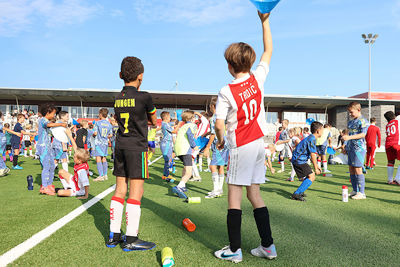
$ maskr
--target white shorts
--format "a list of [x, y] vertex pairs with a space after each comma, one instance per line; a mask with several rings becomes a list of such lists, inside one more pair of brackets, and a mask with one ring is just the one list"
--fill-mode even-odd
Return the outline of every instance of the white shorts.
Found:
[[261, 184], [265, 183], [265, 167], [264, 163], [265, 159], [265, 151], [263, 137], [248, 144], [235, 148], [231, 148], [230, 151], [226, 182], [229, 184], [246, 186], [250, 186], [253, 184]]
[[292, 156], [292, 152], [290, 148], [287, 144], [285, 144], [285, 148], [281, 151], [281, 154], [282, 158], [291, 158]]
[[69, 183], [64, 179], [60, 177], [60, 180], [65, 190], [70, 190], [71, 194], [71, 196], [81, 196], [85, 195], [85, 191], [84, 188], [78, 191], [76, 190], [75, 183], [74, 184], [73, 179], [74, 175], [71, 174]]

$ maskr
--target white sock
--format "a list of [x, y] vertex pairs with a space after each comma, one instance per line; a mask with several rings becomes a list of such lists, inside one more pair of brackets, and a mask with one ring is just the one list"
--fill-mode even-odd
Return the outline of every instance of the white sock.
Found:
[[290, 176], [291, 180], [294, 180], [294, 178], [296, 174], [295, 170], [294, 169], [293, 164], [291, 164], [292, 169], [291, 170], [291, 175]]
[[285, 169], [284, 165], [284, 161], [282, 161], [281, 163], [280, 161], [281, 167], [281, 168], [282, 173]]
[[321, 162], [322, 161], [318, 160], [318, 167], [321, 168]]
[[387, 166], [388, 182], [392, 182], [393, 180], [394, 170], [394, 166]]
[[32, 151], [32, 149], [29, 150], [29, 155], [32, 156], [33, 156]]
[[221, 194], [223, 192], [224, 178], [224, 174], [219, 174], [218, 189]]
[[327, 161], [323, 161], [323, 168], [325, 172], [328, 170], [328, 166]]
[[199, 157], [199, 171], [202, 172], [203, 158], [201, 157]]
[[213, 189], [214, 192], [218, 191], [219, 187], [219, 176], [217, 172], [212, 172]]
[[193, 177], [200, 177], [200, 176], [196, 163], [193, 162], [192, 169], [193, 167]]
[[209, 169], [211, 161], [211, 158], [209, 157], [207, 157], [207, 161], [208, 169]]
[[139, 226], [141, 211], [140, 202], [136, 200], [132, 199], [128, 199], [127, 201], [126, 210], [126, 235], [128, 236], [132, 236], [137, 237], [139, 228]]
[[399, 182], [400, 182], [400, 165], [399, 165], [395, 178], [396, 181]]
[[124, 199], [113, 196], [111, 200], [110, 209], [110, 232], [116, 233], [120, 233], [121, 231], [121, 225], [123, 213], [124, 205]]
[[62, 168], [66, 171], [68, 172], [68, 163], [66, 162], [62, 162]]
[[186, 183], [182, 181], [180, 181], [178, 185], [178, 187], [183, 188], [186, 186]]
[[69, 185], [65, 179], [60, 176], [60, 180], [63, 186], [63, 187], [65, 190], [69, 188]]

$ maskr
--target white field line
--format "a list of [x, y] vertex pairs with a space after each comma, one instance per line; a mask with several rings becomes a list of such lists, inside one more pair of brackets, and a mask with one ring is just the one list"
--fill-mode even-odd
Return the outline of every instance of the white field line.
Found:
[[[68, 214], [34, 235], [30, 238], [0, 256], [0, 267], [4, 267], [11, 263], [27, 252], [48, 237], [55, 233], [59, 229], [77, 217], [109, 194], [115, 190], [115, 185], [113, 185], [87, 202], [83, 204]], [[156, 158], [153, 162], [149, 163], [149, 166], [159, 160], [163, 156], [159, 156], [161, 157]]]

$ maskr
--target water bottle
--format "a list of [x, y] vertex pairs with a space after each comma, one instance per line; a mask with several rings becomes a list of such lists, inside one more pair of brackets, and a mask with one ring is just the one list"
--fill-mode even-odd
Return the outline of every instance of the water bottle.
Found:
[[33, 179], [32, 175], [28, 175], [27, 178], [28, 190], [33, 190]]
[[170, 267], [174, 265], [175, 264], [173, 254], [172, 249], [168, 247], [164, 247], [161, 253], [162, 266], [165, 267]]
[[342, 187], [342, 201], [344, 202], [348, 202], [348, 187], [344, 185]]
[[188, 199], [188, 203], [201, 203], [201, 198], [199, 197], [189, 197]]

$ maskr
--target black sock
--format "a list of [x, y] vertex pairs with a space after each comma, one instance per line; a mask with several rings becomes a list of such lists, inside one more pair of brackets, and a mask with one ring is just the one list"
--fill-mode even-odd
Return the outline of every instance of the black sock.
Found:
[[18, 155], [14, 155], [13, 158], [13, 165], [14, 167], [18, 165]]
[[138, 237], [132, 236], [126, 236], [126, 243], [132, 243], [137, 241], [138, 239]]
[[113, 236], [113, 240], [115, 241], [119, 241], [121, 236], [121, 233], [114, 233]]
[[263, 247], [268, 247], [273, 244], [273, 240], [271, 232], [269, 216], [269, 213], [267, 207], [261, 207], [263, 208], [258, 208], [253, 211], [256, 223], [261, 240], [261, 243]]
[[230, 209], [228, 210], [227, 219], [228, 233], [230, 244], [230, 248], [232, 252], [236, 252], [241, 246], [241, 220], [242, 210], [234, 209]]

